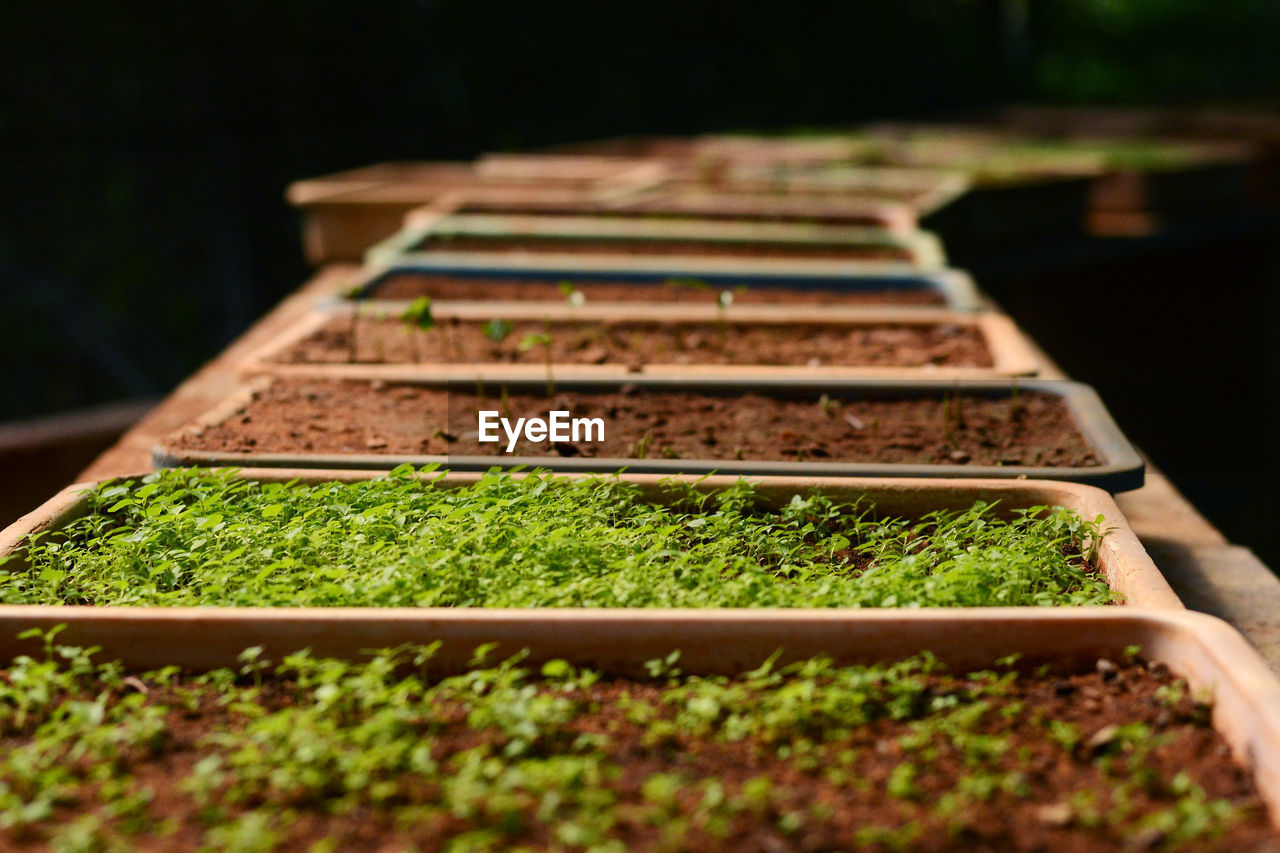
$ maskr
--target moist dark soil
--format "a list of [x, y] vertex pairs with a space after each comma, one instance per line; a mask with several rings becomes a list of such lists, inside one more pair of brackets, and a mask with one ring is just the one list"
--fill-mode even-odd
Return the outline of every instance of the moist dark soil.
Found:
[[[589, 301], [658, 302], [698, 302], [714, 304], [722, 291], [733, 291], [735, 303], [816, 304], [945, 305], [945, 299], [939, 292], [926, 288], [871, 290], [829, 290], [753, 285], [740, 289], [733, 282], [694, 286], [676, 280], [647, 282], [575, 279], [572, 283]], [[445, 300], [547, 300], [563, 302], [566, 297], [559, 287], [565, 279], [528, 279], [405, 272], [388, 275], [374, 285], [371, 296], [380, 299], [412, 299], [424, 296]]]
[[774, 397], [756, 393], [720, 395], [627, 388], [607, 393], [572, 392], [503, 394], [498, 382], [483, 387], [483, 399], [474, 392], [449, 391], [412, 384], [351, 380], [279, 379], [257, 394], [243, 411], [220, 424], [174, 435], [174, 443], [181, 448], [223, 452], [472, 455], [503, 454], [506, 444], [478, 442], [478, 410], [498, 410], [506, 418], [547, 417], [550, 410], [567, 410], [576, 418], [602, 418], [605, 424], [604, 442], [532, 442], [522, 439], [515, 446], [516, 455], [783, 461], [818, 461], [1086, 467], [1100, 464], [1059, 397], [1025, 392], [1006, 400], [959, 393], [946, 399], [821, 400]]
[[[905, 720], [850, 721], [849, 734], [821, 744], [816, 768], [784, 754], [765, 737], [709, 738], [690, 732], [676, 720], [681, 706], [664, 700], [663, 688], [652, 681], [606, 678], [586, 687], [530, 683], [535, 694], [587, 700], [591, 712], [568, 716], [559, 738], [539, 746], [539, 755], [575, 754], [573, 745], [588, 737], [619, 773], [586, 783], [609, 791], [606, 807], [615, 820], [606, 832], [629, 850], [664, 850], [664, 826], [685, 825], [679, 850], [812, 851], [883, 848], [854, 841], [866, 826], [895, 830], [914, 823], [911, 850], [1081, 851], [1163, 848], [1164, 834], [1141, 828], [1144, 820], [1171, 805], [1170, 782], [1180, 774], [1204, 789], [1207, 801], [1228, 801], [1238, 814], [1222, 835], [1196, 838], [1187, 849], [1248, 853], [1277, 850], [1277, 837], [1255, 785], [1190, 697], [1171, 703], [1157, 692], [1178, 681], [1159, 664], [1118, 666], [1101, 673], [1018, 678], [1003, 696], [994, 696], [970, 738], [1007, 739], [1008, 748], [977, 763], [985, 770], [1019, 775], [1025, 786], [1021, 796], [996, 786], [988, 795], [963, 798], [951, 812], [939, 807], [961, 778], [975, 779], [977, 767], [953, 741], [936, 736], [927, 750], [909, 749], [917, 714]], [[283, 790], [237, 806], [271, 813], [292, 807], [297, 819], [280, 824], [279, 850], [303, 850], [327, 838], [340, 850], [445, 849], [449, 839], [465, 832], [488, 828], [506, 843], [528, 849], [564, 849], [538, 814], [539, 799], [512, 794], [504, 807], [458, 815], [440, 808], [441, 782], [454, 757], [488, 745], [496, 765], [513, 736], [493, 727], [475, 728], [462, 705], [423, 714], [419, 730], [407, 729], [404, 736], [420, 738], [440, 771], [428, 777], [377, 777], [403, 793], [383, 804], [331, 810], [323, 799]], [[182, 786], [199, 760], [216, 752], [205, 739], [212, 733], [242, 731], [251, 717], [238, 705], [221, 704], [192, 678], [162, 686], [133, 679], [147, 706], [163, 708], [167, 734], [152, 751], [122, 750], [116, 773], [130, 789], [151, 788], [155, 797], [144, 806], [142, 827], [167, 822], [167, 834], [148, 831], [127, 837], [130, 848], [145, 851], [195, 850], [200, 846], [208, 812]], [[1130, 776], [1125, 752], [1114, 748], [1114, 733], [1136, 723], [1163, 740], [1140, 764], [1156, 781], [1131, 791], [1119, 819], [1105, 817], [1121, 800], [1115, 788]], [[770, 792], [753, 807], [738, 810], [711, 833], [701, 785], [717, 784], [724, 795], [737, 797], [764, 776]], [[63, 822], [99, 809], [95, 783], [70, 784], [47, 822]], [[267, 681], [252, 704], [277, 713], [299, 702], [300, 689], [291, 682]], [[0, 846], [7, 850], [46, 850], [40, 829], [0, 829]], [[671, 774], [684, 793], [659, 810], [644, 783], [658, 773]], [[928, 676], [925, 689], [936, 698], [952, 697], [983, 686], [974, 680]], [[1073, 750], [1047, 737], [1048, 720], [1072, 725], [1083, 737]], [[919, 768], [910, 794], [891, 794], [894, 769], [908, 763]], [[644, 725], [626, 709], [641, 704], [656, 710], [655, 719]], [[28, 739], [11, 731], [0, 742], [12, 749]], [[333, 725], [356, 728], [358, 716]], [[661, 738], [653, 735], [658, 722], [669, 727]], [[510, 820], [513, 806], [523, 812], [523, 820]], [[240, 813], [230, 804], [222, 822]], [[203, 697], [189, 709], [184, 696]], [[416, 821], [402, 818], [421, 805]]]
[[468, 235], [441, 235], [431, 237], [414, 247], [414, 251], [438, 252], [557, 253], [576, 253], [638, 255], [721, 256], [844, 259], [882, 261], [910, 261], [913, 253], [904, 247], [885, 244], [877, 245], [841, 246], [818, 243], [802, 243], [658, 239], [630, 239], [549, 237], [521, 235], [517, 237]]
[[437, 326], [425, 333], [408, 326], [393, 315], [380, 317], [367, 315], [336, 318], [273, 359], [283, 363], [472, 363], [525, 364], [545, 362], [544, 347], [521, 350], [519, 344], [529, 336], [551, 332], [553, 362], [571, 364], [625, 364], [636, 370], [647, 364], [733, 364], [922, 367], [926, 366], [991, 367], [993, 359], [981, 331], [974, 326], [900, 323], [815, 324], [734, 323], [723, 327], [714, 323], [579, 321], [569, 322], [511, 321], [508, 334], [497, 343], [485, 333], [485, 322], [440, 318]]

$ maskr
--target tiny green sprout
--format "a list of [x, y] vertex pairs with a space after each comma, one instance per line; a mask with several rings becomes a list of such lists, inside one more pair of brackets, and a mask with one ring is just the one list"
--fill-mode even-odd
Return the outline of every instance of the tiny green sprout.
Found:
[[407, 325], [413, 326], [423, 331], [428, 331], [436, 326], [436, 322], [432, 313], [431, 297], [423, 296], [413, 300], [400, 316], [400, 320]]
[[418, 331], [426, 332], [433, 328], [436, 324], [432, 311], [430, 298], [424, 296], [413, 300], [400, 316], [400, 320], [404, 325], [409, 335], [413, 361], [416, 363], [421, 361], [421, 351], [417, 335]]
[[535, 333], [524, 336], [517, 345], [518, 350], [522, 352], [526, 352], [538, 346], [548, 346], [551, 342], [551, 336], [544, 333]]
[[539, 346], [543, 347], [546, 373], [546, 396], [550, 397], [555, 395], [555, 387], [553, 373], [553, 360], [552, 347], [554, 342], [549, 321], [544, 321], [544, 332], [527, 335], [518, 343], [518, 350], [522, 353]]
[[483, 325], [483, 332], [487, 338], [496, 344], [502, 343], [512, 332], [512, 326], [506, 321], [499, 318], [494, 318]]

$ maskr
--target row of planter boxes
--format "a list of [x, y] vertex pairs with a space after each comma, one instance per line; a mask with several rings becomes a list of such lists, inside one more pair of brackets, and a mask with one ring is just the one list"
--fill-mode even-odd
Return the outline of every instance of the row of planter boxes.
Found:
[[[238, 365], [244, 387], [155, 448], [156, 466], [238, 466], [239, 472], [162, 471], [124, 483], [71, 487], [0, 535], [0, 647], [8, 657], [39, 652], [43, 630], [134, 669], [232, 667], [261, 680], [260, 658], [276, 662], [297, 651], [349, 660], [408, 643], [438, 677], [471, 673], [443, 702], [458, 713], [435, 720], [401, 683], [380, 706], [370, 681], [360, 681], [361, 702], [327, 716], [347, 682], [332, 668], [242, 698], [264, 722], [191, 811], [189, 828], [213, 844], [249, 827], [261, 846], [477, 838], [490, 845], [651, 845], [655, 801], [678, 832], [667, 844], [787, 847], [970, 843], [1029, 848], [1062, 844], [1265, 843], [1280, 805], [1280, 686], [1245, 640], [1221, 622], [1185, 611], [1107, 492], [1140, 487], [1144, 464], [1087, 386], [1043, 378], [1034, 346], [957, 271], [945, 268], [937, 241], [884, 220], [875, 231], [828, 224], [686, 223], [670, 219], [690, 190], [721, 205], [725, 179], [757, 194], [749, 220], [809, 206], [808, 179], [755, 186], [752, 157], [719, 166], [714, 182], [649, 160], [489, 157], [471, 166], [359, 171], [335, 195], [373, 190], [431, 206], [369, 254], [369, 267]], [[281, 817], [268, 787], [250, 825], [242, 797], [210, 809], [210, 790], [248, 791], [260, 754], [282, 779], [295, 753], [262, 751], [274, 736], [312, 722], [294, 713], [319, 708], [308, 756], [350, 729], [381, 793], [341, 789], [338, 766], [315, 765], [312, 800], [290, 787], [291, 812]], [[894, 676], [821, 668], [897, 664], [928, 651], [954, 675], [995, 667], [960, 684], [921, 681], [887, 719], [915, 721], [889, 739], [857, 734], [880, 698], [829, 708], [821, 695], [847, 684], [896, 684]], [[511, 421], [559, 408], [609, 425], [603, 441], [525, 437], [483, 447], [476, 414], [487, 407]], [[799, 714], [771, 712], [771, 745], [745, 734], [756, 760], [717, 754], [718, 779], [700, 763], [735, 728], [754, 732], [750, 709], [795, 681]], [[493, 735], [483, 779], [511, 779], [464, 804], [444, 775], [470, 773], [445, 746], [464, 718], [467, 743]], [[792, 757], [827, 741], [882, 756], [843, 780]], [[476, 698], [509, 685], [510, 670], [480, 671], [476, 648], [533, 672], [488, 725]], [[584, 782], [556, 782], [550, 806], [528, 787], [558, 761], [622, 763]], [[364, 726], [401, 706], [397, 739], [422, 739], [431, 753], [403, 762]], [[487, 181], [495, 199], [559, 192], [548, 214], [467, 209]], [[1014, 680], [1012, 654], [1025, 685], [995, 723], [938, 715], [981, 696], [1000, 704]], [[649, 754], [654, 709], [635, 711], [637, 697], [685, 684], [660, 707], [676, 708], [666, 747]], [[744, 782], [774, 750], [793, 793], [756, 801]], [[596, 217], [604, 198], [659, 192], [661, 217]], [[856, 774], [875, 780], [883, 821], [858, 816]], [[355, 246], [386, 225], [333, 221], [322, 227]], [[595, 691], [581, 721], [548, 710], [578, 689]], [[926, 756], [955, 748], [985, 774], [980, 782]], [[1253, 777], [1225, 782], [1212, 766], [1228, 747]], [[712, 704], [696, 675], [747, 679]], [[832, 663], [770, 677], [759, 667], [776, 653], [776, 667], [824, 656]], [[610, 793], [566, 813], [564, 794], [582, 785]], [[831, 194], [847, 213], [877, 194], [848, 195], [843, 171]], [[1100, 773], [1102, 787], [1060, 782], [1066, 767]], [[171, 686], [146, 676], [133, 687], [156, 704]], [[931, 727], [944, 734], [923, 754], [902, 745]], [[355, 803], [364, 824], [354, 830], [333, 821]], [[1211, 699], [1213, 734], [1189, 697]], [[826, 809], [788, 812], [799, 791]], [[290, 690], [290, 723], [269, 697]], [[609, 751], [639, 721], [637, 746]], [[898, 181], [900, 211], [922, 202]], [[989, 818], [993, 804], [1019, 817], [1009, 826]], [[1019, 743], [1016, 759], [990, 738]], [[596, 671], [570, 684], [574, 666]]]

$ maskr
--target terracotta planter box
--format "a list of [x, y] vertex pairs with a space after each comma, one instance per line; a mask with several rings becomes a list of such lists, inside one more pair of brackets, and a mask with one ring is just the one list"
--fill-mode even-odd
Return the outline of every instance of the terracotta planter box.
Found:
[[778, 223], [725, 222], [679, 219], [650, 220], [587, 216], [489, 215], [448, 214], [419, 211], [407, 215], [404, 229], [366, 252], [366, 262], [372, 265], [408, 264], [423, 256], [498, 253], [511, 256], [551, 254], [624, 255], [643, 262], [651, 256], [791, 257], [798, 260], [828, 259], [897, 262], [933, 269], [946, 264], [941, 242], [931, 233], [919, 231], [904, 235], [877, 228]]
[[529, 614], [522, 623], [496, 622], [484, 612], [457, 612], [429, 618], [420, 613], [188, 611], [131, 611], [102, 608], [46, 608], [39, 614], [0, 607], [0, 651], [8, 660], [21, 653], [38, 658], [43, 652], [38, 640], [14, 641], [19, 630], [67, 625], [58, 638], [60, 644], [100, 647], [99, 660], [118, 659], [132, 671], [175, 665], [195, 671], [240, 665], [235, 656], [246, 645], [262, 646], [262, 659], [274, 661], [305, 647], [316, 657], [366, 658], [363, 650], [442, 641], [431, 662], [433, 675], [464, 672], [477, 645], [494, 641], [493, 661], [527, 648], [526, 666], [536, 669], [556, 658], [618, 676], [645, 677], [644, 663], [680, 649], [680, 668], [689, 674], [738, 674], [753, 668], [780, 648], [779, 665], [821, 654], [839, 664], [890, 664], [929, 649], [951, 673], [987, 670], [1011, 654], [1020, 655], [1020, 668], [1048, 664], [1061, 674], [1093, 672], [1098, 659], [1124, 660], [1127, 647], [1138, 646], [1146, 659], [1163, 664], [1212, 704], [1212, 724], [1257, 786], [1274, 826], [1280, 807], [1280, 683], [1238, 633], [1219, 620], [1201, 614], [1105, 608], [1098, 612], [1071, 609], [1046, 613], [1019, 611], [813, 613], [741, 614], [735, 613]]
[[[776, 305], [795, 293], [794, 302], [846, 303], [879, 306], [901, 304], [971, 310], [981, 307], [980, 297], [969, 275], [955, 269], [919, 270], [903, 264], [842, 261], [806, 261], [759, 259], [658, 258], [646, 259], [612, 256], [530, 256], [517, 259], [496, 255], [427, 256], [408, 264], [370, 268], [354, 286], [344, 286], [346, 296], [359, 299], [413, 298], [424, 294], [440, 300], [515, 299], [561, 303], [565, 297], [556, 286], [563, 281], [573, 283], [583, 291], [589, 303], [691, 301], [714, 303], [718, 291], [747, 288], [734, 297], [735, 305], [762, 301], [764, 293], [778, 293], [766, 300]], [[447, 279], [461, 286], [479, 282], [476, 288], [465, 287], [462, 297], [431, 287], [387, 290], [393, 280], [411, 278]], [[696, 280], [710, 285], [706, 292], [678, 287], [667, 291], [646, 289], [666, 282]], [[592, 287], [598, 283], [624, 286], [597, 292]], [[522, 292], [526, 286], [541, 282], [542, 289], [529, 288], [529, 297]]]
[[[1038, 507], [1062, 507], [1088, 519], [1101, 518], [1106, 535], [1098, 548], [1096, 561], [1109, 586], [1123, 597], [1123, 606], [1088, 608], [976, 608], [979, 612], [1068, 610], [1098, 612], [1139, 608], [1182, 609], [1182, 605], [1148, 555], [1112, 498], [1100, 489], [1072, 483], [1024, 480], [767, 477], [751, 478], [765, 506], [783, 507], [797, 494], [820, 493], [840, 502], [869, 501], [887, 517], [919, 518], [937, 510], [964, 511], [979, 501], [999, 506], [1001, 514], [1010, 518], [1017, 510]], [[39, 619], [61, 613], [67, 621], [107, 613], [135, 614], [153, 619], [172, 611], [252, 615], [243, 619], [247, 625], [263, 621], [275, 626], [298, 616], [338, 625], [366, 625], [358, 631], [371, 630], [386, 613], [386, 624], [415, 623], [418, 628], [468, 621], [470, 613], [482, 614], [474, 624], [492, 627], [530, 625], [548, 618], [565, 626], [578, 616], [609, 621], [625, 632], [634, 613], [636, 624], [652, 619], [655, 613], [674, 618], [695, 618], [731, 613], [759, 624], [795, 611], [773, 607], [766, 618], [754, 621], [750, 610], [712, 608], [684, 610], [593, 608], [499, 609], [419, 608], [170, 608], [41, 606], [18, 605], [0, 608], [0, 629], [7, 617]], [[83, 492], [95, 484], [77, 484], [68, 487], [0, 533], [0, 557], [16, 554], [21, 560], [23, 537], [32, 532], [56, 530], [88, 512]], [[242, 479], [264, 483], [358, 481], [384, 476], [384, 472], [329, 469], [260, 469], [240, 468]], [[620, 479], [639, 487], [644, 500], [661, 504], [672, 500], [671, 492], [663, 487], [669, 476], [627, 472]], [[676, 477], [707, 493], [733, 486], [740, 478], [723, 475]], [[483, 474], [451, 471], [424, 475], [442, 488], [457, 488], [475, 483]], [[163, 651], [153, 646], [129, 654]], [[0, 649], [14, 637], [1, 635]], [[354, 650], [386, 646], [376, 642]], [[354, 636], [336, 640], [354, 642]], [[570, 473], [569, 478], [590, 476]], [[206, 651], [216, 655], [216, 645]]]
[[538, 200], [559, 206], [602, 201], [653, 185], [656, 175], [653, 166], [631, 162], [604, 176], [545, 178], [485, 175], [470, 163], [387, 163], [293, 183], [286, 194], [290, 203], [301, 210], [304, 248], [308, 260], [316, 264], [335, 261], [359, 261], [368, 247], [398, 231], [405, 214], [425, 204], [452, 206], [467, 198], [515, 204]]
[[[456, 319], [478, 337], [483, 334], [481, 325], [498, 318], [515, 325], [553, 323], [594, 324], [600, 329], [650, 326], [654, 331], [700, 324], [694, 334], [712, 343], [761, 329], [791, 330], [803, 340], [803, 327], [894, 334], [901, 330], [918, 330], [921, 336], [940, 329], [958, 330], [977, 341], [991, 359], [988, 367], [924, 361], [918, 366], [840, 362], [816, 341], [811, 357], [821, 360], [818, 365], [765, 363], [762, 358], [729, 364], [707, 362], [695, 353], [678, 362], [675, 350], [658, 359], [616, 358], [599, 349], [609, 359], [603, 363], [582, 363], [598, 349], [585, 350], [583, 361], [556, 361], [553, 370], [557, 378], [623, 377], [628, 375], [721, 377], [728, 380], [751, 378], [903, 378], [959, 380], [1036, 375], [1041, 368], [1039, 357], [1016, 325], [1008, 317], [992, 311], [962, 312], [944, 310], [738, 305], [723, 314], [711, 304], [642, 304], [623, 306], [589, 303], [575, 308], [565, 303], [534, 305], [524, 302], [458, 302], [437, 304], [432, 313], [439, 327], [425, 334], [436, 336], [436, 358], [421, 353], [421, 341], [412, 343], [409, 330], [399, 318], [410, 303], [379, 301], [373, 314], [368, 307], [341, 305], [308, 314], [246, 358], [240, 369], [242, 375], [312, 373], [318, 368], [331, 375], [388, 379], [408, 373], [490, 379], [540, 379], [546, 367], [533, 353], [521, 363], [440, 357], [448, 354], [443, 328]], [[302, 346], [318, 346], [322, 334], [339, 347], [323, 358], [300, 360]], [[357, 333], [358, 360], [350, 359], [350, 330], [355, 321], [381, 326]], [[914, 339], [905, 343], [923, 357], [930, 352]], [[513, 330], [505, 340], [508, 350], [521, 339]], [[392, 345], [372, 343], [379, 334]]]
[[[850, 380], [744, 380], [730, 383], [720, 378], [556, 380], [554, 407], [544, 380], [516, 380], [480, 388], [475, 380], [419, 376], [399, 378], [395, 384], [331, 378], [261, 377], [161, 442], [152, 452], [155, 466], [223, 466], [390, 469], [406, 463], [418, 466], [438, 463], [455, 470], [487, 470], [494, 467], [540, 467], [570, 472], [719, 473], [739, 475], [946, 477], [1067, 480], [1122, 491], [1142, 486], [1144, 465], [1090, 387], [1058, 380], [966, 382], [963, 404], [947, 402], [960, 390], [949, 382]], [[509, 394], [517, 398], [514, 416], [545, 416], [550, 408], [566, 408], [576, 416], [592, 415], [598, 406], [608, 439], [622, 412], [636, 422], [620, 428], [633, 453], [585, 456], [544, 445], [562, 455], [505, 454], [497, 443], [493, 455], [470, 452], [479, 442], [464, 437], [478, 421], [477, 412]], [[997, 451], [986, 449], [974, 464], [966, 464], [987, 439], [967, 435], [958, 423], [967, 416], [979, 431], [989, 429], [993, 411], [1007, 404], [1013, 412], [1015, 392], [1039, 401], [1044, 432], [1035, 435], [1056, 453], [1068, 439], [1088, 457], [1070, 457], [1077, 467], [982, 462]], [[937, 458], [938, 440], [949, 435], [953, 461], [842, 461], [839, 448], [805, 450], [823, 431], [831, 433], [831, 446], [843, 441], [868, 441], [877, 455], [897, 441], [897, 428], [920, 444], [919, 455]], [[379, 412], [368, 426], [346, 417], [338, 434], [311, 432], [310, 438], [335, 449], [303, 450], [304, 437], [283, 437], [282, 432], [314, 429], [327, 411]], [[715, 431], [716, 456], [696, 457], [707, 450], [690, 432], [673, 427], [670, 437], [650, 435], [649, 419], [677, 420], [686, 413]], [[882, 438], [878, 418], [890, 410], [844, 415], [830, 405], [883, 405], [877, 401], [901, 401], [901, 428], [888, 421]], [[425, 454], [416, 450], [434, 427], [460, 437], [442, 440], [442, 449], [463, 440], [466, 451]], [[735, 427], [745, 412], [760, 413], [772, 405], [778, 409], [764, 427]], [[262, 405], [283, 421], [258, 436], [241, 424], [272, 424]], [[692, 445], [675, 456], [662, 455], [668, 439], [680, 449]], [[782, 454], [786, 432], [801, 450]], [[761, 441], [764, 458], [741, 452]], [[1000, 454], [1013, 461], [1017, 447], [1006, 444]], [[315, 401], [316, 413], [308, 412], [298, 395]], [[944, 425], [936, 425], [934, 408], [940, 405]], [[992, 412], [974, 411], [985, 399]], [[230, 443], [235, 449], [210, 448], [210, 444]], [[285, 403], [266, 404], [278, 394]]]

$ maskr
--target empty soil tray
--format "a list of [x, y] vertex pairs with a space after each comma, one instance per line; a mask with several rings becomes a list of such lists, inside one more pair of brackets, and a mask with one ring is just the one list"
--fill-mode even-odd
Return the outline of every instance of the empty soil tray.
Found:
[[150, 474], [147, 479], [72, 486], [0, 534], [0, 556], [11, 557], [0, 580], [0, 602], [43, 614], [43, 603], [74, 616], [75, 606], [252, 607], [418, 607], [433, 615], [476, 607], [509, 611], [512, 619], [549, 609], [948, 607], [1087, 604], [1177, 608], [1181, 606], [1108, 494], [1087, 486], [1039, 481], [778, 478], [689, 477], [440, 473], [256, 469], [214, 472], [180, 469]]
[[995, 312], [963, 312], [884, 309], [880, 312], [740, 305], [723, 312], [710, 306], [687, 304], [668, 306], [549, 305], [532, 309], [523, 303], [450, 303], [432, 311], [433, 326], [425, 331], [402, 319], [410, 304], [377, 303], [310, 313], [250, 357], [243, 369], [247, 374], [318, 367], [345, 375], [393, 375], [404, 369], [419, 369], [434, 375], [535, 378], [545, 373], [546, 347], [530, 344], [549, 333], [555, 375], [581, 377], [638, 373], [649, 375], [863, 377], [983, 378], [1035, 374], [1039, 361], [1015, 324]]
[[548, 196], [517, 199], [484, 198], [472, 193], [459, 193], [451, 201], [432, 205], [433, 210], [452, 213], [533, 216], [589, 216], [627, 222], [655, 222], [695, 218], [712, 223], [767, 223], [816, 224], [881, 228], [902, 235], [913, 233], [917, 227], [917, 215], [907, 206], [897, 202], [863, 200], [853, 203], [825, 199], [818, 202], [789, 200], [785, 197], [722, 198], [713, 194], [673, 194], [669, 191], [644, 191], [633, 195], [603, 200], [560, 200]]
[[980, 306], [976, 290], [969, 276], [957, 270], [922, 271], [895, 265], [821, 261], [791, 262], [736, 259], [732, 262], [684, 257], [671, 264], [607, 257], [530, 256], [517, 261], [496, 256], [490, 259], [443, 255], [436, 259], [420, 257], [410, 264], [375, 268], [345, 294], [358, 299], [403, 300], [425, 296], [438, 300], [517, 300], [565, 302], [567, 288], [579, 291], [587, 303], [684, 302], [715, 305], [727, 291], [735, 304], [890, 306], [921, 306], [971, 310]]
[[[465, 380], [353, 380], [265, 376], [236, 393], [199, 420], [167, 437], [154, 451], [156, 465], [238, 465], [339, 468], [382, 467], [440, 462], [459, 469], [533, 465], [580, 471], [706, 472], [862, 476], [1030, 477], [1073, 480], [1122, 491], [1142, 485], [1143, 464], [1089, 387], [1060, 381], [936, 383], [931, 382], [834, 380], [821, 381], [674, 379], [597, 380], [481, 382]], [[552, 411], [566, 412], [563, 434], [526, 435], [508, 443], [498, 419], [549, 418]], [[489, 442], [480, 442], [481, 412], [486, 411]]]
[[[581, 846], [697, 850], [973, 849], [1097, 851], [1155, 847], [1247, 851], [1275, 850], [1280, 686], [1238, 635], [1209, 616], [1123, 613], [1092, 620], [1071, 613], [1050, 620], [933, 612], [886, 620], [870, 613], [830, 620], [694, 621], [668, 616], [628, 626], [586, 621], [552, 636], [548, 622], [470, 662], [473, 624], [384, 624], [384, 633], [414, 637], [414, 645], [359, 658], [353, 639], [290, 619], [272, 627], [211, 617], [197, 640], [194, 620], [157, 618], [152, 653], [177, 672], [131, 666], [119, 619], [76, 625], [53, 639], [49, 664], [38, 640], [15, 641], [12, 618], [0, 622], [4, 648], [30, 656], [0, 663], [5, 682], [32, 686], [6, 744], [5, 764], [37, 778], [23, 786], [43, 803], [18, 827], [0, 828], [0, 843], [13, 850], [65, 837], [178, 850], [206, 849], [251, 836], [254, 850], [407, 848], [442, 851], [482, 837], [490, 847], [557, 850]], [[192, 646], [238, 649], [257, 642], [242, 658], [185, 670]], [[73, 646], [104, 646], [95, 660]]]

